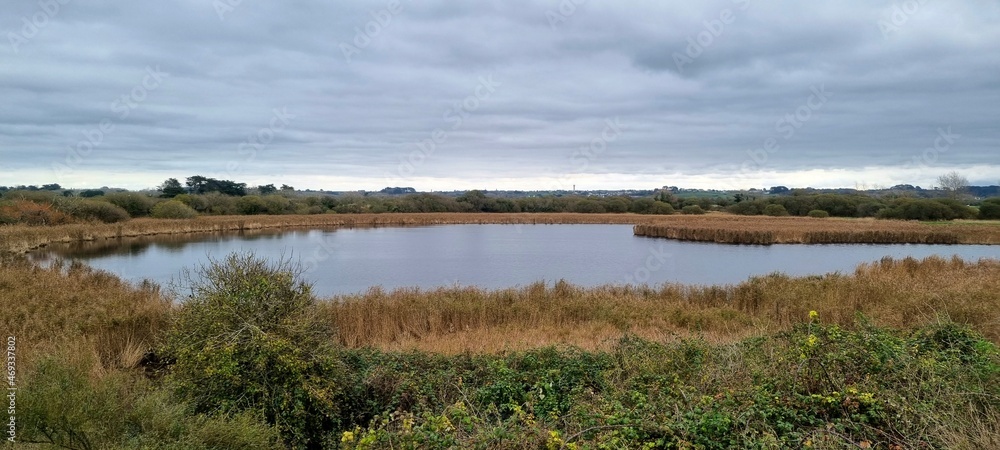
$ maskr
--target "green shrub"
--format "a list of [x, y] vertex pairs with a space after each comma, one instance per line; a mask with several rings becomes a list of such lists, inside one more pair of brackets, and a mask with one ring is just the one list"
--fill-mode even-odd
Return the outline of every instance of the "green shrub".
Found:
[[705, 214], [705, 210], [700, 207], [701, 206], [695, 205], [689, 205], [682, 208], [682, 214], [695, 215]]
[[197, 211], [182, 202], [175, 200], [169, 200], [156, 204], [152, 209], [152, 217], [164, 219], [187, 219], [197, 217]]
[[727, 212], [740, 215], [760, 215], [762, 207], [759, 201], [747, 201], [745, 200], [740, 202], [732, 204], [726, 208]]
[[574, 204], [571, 211], [578, 213], [604, 213], [606, 212], [605, 208], [601, 202], [597, 200], [588, 198], [579, 201]]
[[81, 197], [85, 198], [89, 198], [102, 196], [106, 193], [105, 192], [101, 190], [96, 190], [91, 189], [87, 190], [83, 190], [79, 195]]
[[58, 196], [54, 191], [40, 191], [18, 190], [10, 190], [3, 193], [3, 198], [6, 200], [23, 200], [32, 201], [38, 203], [53, 203]]
[[779, 204], [771, 204], [766, 206], [763, 210], [764, 215], [777, 217], [784, 216], [788, 216], [789, 214], [785, 207]]
[[951, 199], [911, 199], [906, 198], [896, 200], [887, 208], [880, 211], [876, 217], [886, 219], [916, 220], [925, 221], [934, 221], [960, 219], [975, 217], [975, 212], [969, 207]]
[[87, 199], [78, 199], [77, 198], [64, 200], [56, 204], [57, 208], [77, 219], [88, 221], [95, 220], [106, 223], [114, 223], [128, 220], [131, 216], [122, 208], [107, 202]]
[[950, 216], [953, 219], [973, 219], [978, 216], [978, 212], [974, 209], [959, 200], [948, 198], [943, 198], [934, 200], [948, 207], [952, 212]]
[[216, 215], [230, 215], [239, 214], [237, 204], [238, 198], [216, 192], [211, 192], [207, 194], [194, 196], [194, 199], [190, 205], [199, 212]]
[[248, 215], [266, 214], [268, 206], [261, 197], [254, 195], [250, 195], [248, 196], [240, 197], [236, 202], [236, 208], [239, 214]]
[[648, 214], [665, 215], [669, 215], [674, 213], [675, 211], [672, 205], [669, 203], [661, 201], [654, 201], [652, 205], [648, 210]]
[[190, 414], [187, 405], [178, 402], [165, 391], [130, 373], [113, 371], [98, 376], [94, 374], [95, 361], [92, 356], [60, 351], [42, 357], [23, 381], [17, 404], [19, 440], [24, 443], [33, 442], [51, 445], [56, 448], [85, 449], [218, 449], [233, 449], [276, 450], [282, 448], [277, 431], [249, 413], [226, 416], [211, 416]]
[[176, 359], [170, 378], [178, 393], [193, 404], [197, 412], [230, 414], [251, 411], [259, 412], [267, 422], [278, 427], [285, 442], [293, 448], [313, 448], [339, 427], [339, 405], [344, 375], [336, 350], [332, 347], [333, 331], [318, 319], [310, 286], [297, 280], [296, 273], [287, 262], [271, 264], [250, 254], [234, 255], [220, 261], [213, 260], [190, 280], [192, 296], [183, 305], [166, 337], [164, 353]]
[[830, 217], [830, 215], [827, 211], [821, 210], [812, 210], [808, 212], [808, 216], [814, 218], [826, 218]]
[[986, 200], [980, 205], [979, 212], [979, 218], [985, 220], [1000, 220], [1000, 198], [992, 198]]
[[267, 214], [275, 215], [286, 214], [292, 212], [292, 202], [287, 198], [281, 195], [274, 194], [268, 195], [261, 198], [265, 206], [264, 211]]
[[115, 193], [106, 194], [102, 199], [125, 210], [131, 217], [143, 217], [149, 215], [153, 206], [156, 202], [154, 199], [142, 194], [127, 192], [119, 192]]

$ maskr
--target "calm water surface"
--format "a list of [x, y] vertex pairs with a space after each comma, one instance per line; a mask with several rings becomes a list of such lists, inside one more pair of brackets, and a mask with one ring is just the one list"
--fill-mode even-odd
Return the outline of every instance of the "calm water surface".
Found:
[[850, 272], [861, 262], [876, 261], [883, 257], [960, 256], [967, 259], [1000, 258], [1000, 246], [884, 245], [792, 245], [750, 246], [684, 242], [633, 236], [631, 225], [446, 225], [436, 226], [266, 232], [258, 234], [155, 237], [68, 245], [55, 245], [32, 256], [40, 261], [56, 256], [80, 260], [133, 281], [148, 279], [165, 284], [176, 281], [185, 268], [190, 269], [212, 257], [221, 258], [232, 252], [251, 251], [263, 257], [301, 262], [318, 295], [357, 293], [377, 285], [387, 288], [416, 286], [426, 288], [457, 284], [496, 288], [563, 279], [578, 285], [591, 286], [610, 283], [647, 283], [680, 282], [696, 284], [735, 284], [751, 276], [779, 272], [796, 275]]

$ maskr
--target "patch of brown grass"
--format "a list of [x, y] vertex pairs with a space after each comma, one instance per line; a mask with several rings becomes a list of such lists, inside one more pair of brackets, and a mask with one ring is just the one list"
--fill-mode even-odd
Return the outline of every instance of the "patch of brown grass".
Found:
[[67, 264], [56, 260], [48, 269], [17, 259], [4, 262], [0, 267], [0, 328], [5, 336], [15, 336], [17, 341], [19, 369], [25, 369], [36, 355], [67, 348], [85, 352], [93, 352], [106, 369], [134, 367], [145, 352], [153, 346], [156, 336], [165, 326], [171, 303], [155, 285], [133, 286], [108, 273], [92, 269], [79, 263]]
[[869, 317], [875, 324], [905, 328], [931, 323], [946, 315], [956, 322], [969, 324], [995, 342], [1000, 343], [1000, 260], [984, 260], [976, 262], [933, 257], [922, 260], [887, 258], [872, 264], [861, 264], [853, 274], [793, 278], [782, 275], [760, 276], [732, 286], [695, 286], [669, 284], [658, 287], [607, 286], [583, 289], [561, 282], [549, 287], [539, 282], [526, 287], [491, 291], [473, 288], [404, 289], [387, 292], [378, 288], [362, 294], [335, 297], [323, 304], [324, 312], [336, 325], [341, 343], [350, 347], [374, 346], [386, 349], [417, 349], [450, 353], [466, 351], [496, 351], [559, 343], [594, 349], [627, 333], [647, 337], [699, 335], [721, 343], [784, 329], [807, 319], [809, 311], [817, 311], [825, 322], [853, 326], [859, 313]]
[[[860, 266], [852, 273], [794, 278], [782, 275], [756, 277], [735, 285], [713, 286], [682, 285], [578, 287], [562, 282], [496, 290], [472, 288], [402, 289], [389, 292], [377, 288], [361, 294], [334, 297], [321, 302], [319, 314], [336, 326], [340, 343], [348, 347], [375, 347], [391, 350], [416, 349], [446, 353], [493, 352], [562, 344], [597, 350], [627, 333], [656, 340], [695, 336], [722, 343], [782, 330], [807, 319], [810, 310], [818, 311], [824, 322], [852, 327], [859, 312], [880, 325], [909, 328], [935, 322], [943, 316], [970, 326], [1000, 344], [1000, 260], [969, 261], [933, 257], [921, 260], [888, 258]], [[22, 358], [69, 345], [95, 354], [105, 368], [131, 368], [166, 325], [172, 306], [169, 299], [154, 286], [132, 286], [110, 274], [75, 264], [43, 268], [18, 259], [0, 265], [0, 326], [5, 334], [16, 336]]]
[[818, 244], [851, 243], [890, 244], [899, 243], [954, 244], [1000, 244], [1000, 229], [995, 222], [973, 221], [958, 221], [944, 224], [889, 220], [832, 218], [822, 219], [802, 217], [741, 216], [725, 214], [712, 214], [701, 216], [670, 216], [661, 218], [653, 223], [638, 224], [633, 228], [636, 235], [684, 240], [736, 244], [766, 245], [784, 243]]

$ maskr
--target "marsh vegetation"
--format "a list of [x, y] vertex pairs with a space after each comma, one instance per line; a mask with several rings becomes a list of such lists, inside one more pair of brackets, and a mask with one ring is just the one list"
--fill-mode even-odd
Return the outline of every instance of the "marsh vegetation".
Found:
[[191, 279], [191, 297], [180, 303], [152, 284], [134, 286], [79, 264], [55, 264], [46, 269], [15, 259], [0, 266], [0, 296], [3, 328], [18, 336], [20, 441], [70, 448], [300, 448], [592, 447], [597, 445], [653, 448], [774, 446], [836, 448], [866, 445], [877, 447], [992, 447], [1000, 438], [1000, 358], [997, 354], [1000, 262], [956, 259], [886, 260], [861, 266], [852, 274], [799, 278], [773, 275], [730, 286], [605, 287], [585, 289], [563, 283], [493, 291], [466, 289], [375, 291], [359, 295], [318, 300], [296, 275], [296, 267], [236, 254], [206, 266]]

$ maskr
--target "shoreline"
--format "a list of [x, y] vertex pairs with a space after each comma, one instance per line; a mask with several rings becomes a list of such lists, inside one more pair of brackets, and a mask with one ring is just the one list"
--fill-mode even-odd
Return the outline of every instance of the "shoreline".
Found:
[[418, 226], [472, 224], [610, 224], [633, 225], [635, 235], [689, 241], [734, 244], [814, 244], [837, 243], [878, 244], [896, 243], [965, 244], [1000, 245], [1000, 222], [958, 221], [942, 224], [868, 219], [743, 216], [717, 213], [702, 215], [664, 215], [555, 213], [383, 213], [379, 214], [348, 214], [253, 216], [207, 216], [190, 219], [162, 219], [140, 218], [113, 224], [88, 223], [51, 226], [32, 226], [16, 225], [0, 227], [0, 254], [24, 254], [54, 243], [84, 242], [132, 237], [279, 229], [327, 228], [370, 226]]

